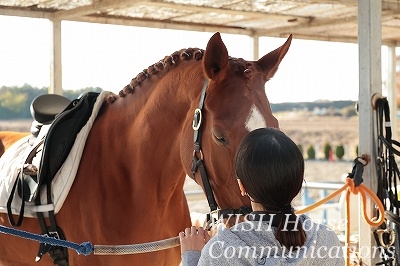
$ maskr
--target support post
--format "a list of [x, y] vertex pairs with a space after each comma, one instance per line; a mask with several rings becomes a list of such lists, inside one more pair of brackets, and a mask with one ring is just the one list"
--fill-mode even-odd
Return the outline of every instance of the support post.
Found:
[[50, 82], [49, 93], [53, 93], [63, 95], [62, 80], [62, 69], [61, 46], [61, 20], [51, 20], [52, 34], [51, 50], [50, 73]]
[[254, 35], [250, 36], [252, 41], [253, 47], [253, 60], [258, 60], [259, 58], [259, 35]]
[[[382, 93], [381, 54], [381, 44], [382, 40], [381, 33], [381, 15], [382, 5], [381, 0], [358, 0], [358, 33], [359, 55], [359, 133], [359, 155], [364, 154], [369, 155], [371, 161], [364, 169], [363, 179], [365, 185], [374, 191], [377, 189], [377, 175], [375, 163], [376, 153], [376, 143], [377, 139], [375, 125], [375, 112], [371, 105], [371, 99], [373, 94], [378, 93]], [[373, 234], [373, 229], [360, 216], [359, 223], [359, 247], [360, 255], [365, 265], [375, 265], [379, 260], [379, 254], [374, 257], [371, 256], [372, 247], [376, 245]], [[369, 217], [374, 217], [376, 213], [373, 202], [368, 197], [366, 205], [367, 213]]]

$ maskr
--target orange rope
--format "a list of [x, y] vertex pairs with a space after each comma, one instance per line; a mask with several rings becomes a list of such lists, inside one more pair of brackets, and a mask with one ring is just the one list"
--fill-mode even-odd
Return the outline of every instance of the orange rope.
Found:
[[346, 183], [344, 186], [336, 191], [330, 195], [319, 201], [313, 204], [308, 206], [301, 210], [296, 211], [295, 213], [298, 214], [303, 214], [308, 212], [322, 205], [332, 199], [338, 196], [341, 192], [345, 190], [348, 186]]
[[[346, 181], [344, 186], [325, 198], [305, 208], [296, 212], [296, 214], [303, 214], [318, 207], [339, 195], [342, 192], [347, 189], [346, 194], [346, 212], [347, 224], [345, 233], [346, 239], [346, 265], [350, 265], [350, 250], [349, 246], [350, 240], [350, 203], [350, 193], [356, 194], [360, 193], [362, 201], [362, 209], [364, 221], [372, 227], [376, 227], [381, 225], [384, 221], [383, 214], [385, 210], [383, 205], [379, 199], [371, 189], [362, 184], [356, 187], [353, 179], [348, 177]], [[367, 194], [373, 199], [377, 206], [379, 211], [379, 215], [378, 219], [371, 219], [367, 216], [366, 201], [366, 196]]]

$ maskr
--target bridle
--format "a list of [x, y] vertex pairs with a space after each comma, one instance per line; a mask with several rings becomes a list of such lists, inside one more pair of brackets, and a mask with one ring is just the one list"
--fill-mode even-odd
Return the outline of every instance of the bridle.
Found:
[[204, 189], [205, 195], [209, 205], [210, 211], [207, 215], [207, 229], [210, 229], [213, 224], [220, 218], [228, 218], [234, 215], [245, 215], [251, 212], [251, 207], [247, 206], [243, 206], [238, 209], [225, 209], [221, 210], [218, 205], [215, 199], [214, 195], [203, 161], [203, 154], [201, 149], [202, 127], [203, 118], [202, 111], [206, 95], [206, 90], [208, 86], [208, 79], [206, 79], [203, 86], [201, 93], [200, 100], [198, 108], [195, 109], [192, 127], [194, 131], [194, 145], [193, 158], [191, 166], [192, 175], [195, 181], [195, 174], [198, 170], [200, 173]]

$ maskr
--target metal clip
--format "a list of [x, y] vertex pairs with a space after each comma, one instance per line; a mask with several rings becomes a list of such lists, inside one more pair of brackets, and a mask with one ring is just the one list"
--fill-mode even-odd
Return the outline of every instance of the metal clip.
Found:
[[213, 226], [218, 226], [221, 222], [221, 221], [220, 217], [218, 217], [220, 209], [219, 208], [215, 209], [217, 210], [211, 211], [207, 214], [207, 219], [205, 229], [208, 231], [210, 231]]
[[[378, 229], [377, 228], [376, 233], [378, 236], [379, 241], [381, 246], [386, 249], [393, 245], [395, 241], [395, 234], [394, 230], [390, 229]], [[388, 243], [385, 243], [385, 242], [382, 235], [387, 234], [389, 235], [389, 239]]]
[[[198, 151], [200, 155], [200, 158], [197, 159], [202, 161], [203, 159], [203, 154], [201, 149], [199, 150]], [[195, 149], [193, 152], [193, 156], [195, 156], [197, 151]]]
[[[35, 262], [39, 262], [44, 254], [48, 253], [50, 249], [52, 246], [49, 244], [44, 243], [40, 243], [39, 250], [37, 255], [35, 258]], [[60, 239], [59, 233], [56, 231], [50, 231], [47, 233], [42, 234], [43, 236], [57, 238], [55, 239]]]
[[198, 108], [196, 109], [195, 109], [194, 113], [194, 117], [192, 126], [193, 130], [197, 130], [196, 131], [200, 128], [202, 120], [202, 113], [200, 109]]

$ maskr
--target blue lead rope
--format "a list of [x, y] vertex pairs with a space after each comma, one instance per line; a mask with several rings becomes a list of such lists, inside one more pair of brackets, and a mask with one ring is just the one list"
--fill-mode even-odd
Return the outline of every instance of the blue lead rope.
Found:
[[12, 228], [5, 227], [0, 225], [0, 232], [12, 235], [21, 237], [27, 239], [37, 241], [41, 243], [48, 244], [54, 246], [60, 246], [68, 248], [75, 250], [78, 254], [89, 255], [94, 251], [94, 249], [93, 245], [89, 242], [83, 242], [82, 244], [78, 244], [64, 240], [58, 239], [44, 235], [40, 235], [31, 233], [24, 231]]

